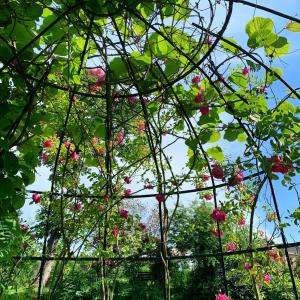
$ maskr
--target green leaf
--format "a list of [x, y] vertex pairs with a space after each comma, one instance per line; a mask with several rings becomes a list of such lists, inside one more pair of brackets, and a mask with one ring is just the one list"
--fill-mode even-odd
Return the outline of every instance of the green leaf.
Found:
[[225, 130], [224, 139], [231, 142], [232, 142], [236, 140], [238, 136], [238, 132], [237, 129], [233, 128], [228, 128]]
[[212, 109], [209, 113], [208, 115], [201, 115], [198, 122], [197, 122], [199, 125], [210, 124], [208, 123], [217, 124], [220, 122], [219, 114], [217, 110], [218, 109]]
[[119, 57], [117, 57], [113, 59], [110, 64], [110, 68], [113, 74], [117, 79], [128, 78], [127, 66], [125, 62]]
[[215, 131], [211, 132], [211, 133], [209, 137], [209, 143], [214, 143], [221, 139], [221, 133], [219, 132], [213, 132]]
[[161, 36], [157, 33], [152, 33], [148, 39], [148, 42], [147, 47], [150, 51], [150, 53], [157, 57], [165, 56], [168, 54], [169, 50], [168, 51], [169, 45], [169, 43]]
[[147, 106], [148, 111], [152, 113], [156, 112], [157, 111], [159, 107], [157, 102], [150, 102]]
[[14, 192], [13, 186], [11, 180], [7, 178], [1, 178], [0, 181], [0, 199], [4, 199], [9, 196], [11, 196]]
[[286, 37], [279, 37], [276, 41], [269, 46], [265, 48], [265, 51], [268, 56], [275, 58], [288, 54], [290, 48], [290, 44]]
[[12, 58], [13, 54], [11, 49], [5, 44], [4, 43], [0, 43], [0, 58], [1, 62], [2, 60], [4, 61], [8, 61]]
[[220, 132], [216, 132], [212, 129], [208, 128], [205, 128], [200, 132], [199, 137], [200, 139], [202, 144], [209, 143], [214, 143], [221, 139], [221, 134]]
[[258, 17], [254, 17], [246, 26], [246, 33], [247, 33], [249, 37], [251, 37], [256, 33], [262, 31], [269, 31], [269, 32], [273, 31], [274, 26], [273, 23], [272, 19], [268, 18]]
[[95, 132], [95, 136], [96, 136], [100, 138], [105, 139], [106, 137], [106, 131], [105, 124], [103, 123], [98, 123], [100, 124], [96, 127]]
[[85, 166], [90, 167], [96, 167], [98, 166], [98, 162], [95, 158], [91, 157], [86, 157], [85, 162]]
[[136, 10], [137, 9], [144, 18], [147, 18], [154, 13], [154, 3], [152, 2], [149, 2], [145, 3], [141, 3], [137, 6]]
[[14, 209], [21, 209], [24, 205], [25, 201], [25, 197], [23, 193], [18, 193], [14, 196], [13, 203], [12, 202]]
[[54, 53], [57, 55], [66, 56], [68, 53], [67, 43], [62, 42], [62, 43], [59, 44], [55, 49]]
[[43, 10], [42, 6], [36, 3], [31, 3], [28, 5], [26, 5], [25, 10], [26, 16], [27, 16], [33, 19], [37, 19], [42, 15], [43, 11]]
[[35, 173], [31, 171], [31, 169], [24, 165], [20, 165], [21, 174], [23, 181], [26, 186], [31, 184], [34, 183], [35, 179]]
[[300, 32], [300, 23], [296, 22], [291, 22], [286, 25], [286, 29], [292, 32]]
[[176, 131], [177, 132], [183, 131], [184, 130], [184, 126], [185, 124], [183, 119], [179, 119], [177, 123], [175, 124], [174, 128]]
[[42, 17], [45, 18], [49, 16], [54, 15], [54, 14], [50, 9], [46, 8], [43, 10]]
[[251, 48], [258, 48], [264, 46], [268, 46], [275, 42], [278, 38], [278, 35], [268, 30], [261, 30], [259, 31], [254, 33], [248, 40], [247, 45]]
[[218, 145], [217, 147], [213, 147], [208, 149], [207, 150], [206, 152], [213, 158], [216, 160], [221, 161], [225, 160], [224, 159], [224, 155], [221, 148]]
[[15, 156], [16, 155], [10, 152], [6, 152], [4, 156], [4, 167], [6, 172], [11, 175], [15, 175], [18, 171], [19, 169], [19, 165], [18, 158]]
[[228, 79], [233, 83], [240, 87], [244, 89], [247, 87], [248, 83], [247, 79], [242, 73], [238, 72], [234, 72]]
[[20, 23], [16, 23], [9, 25], [5, 28], [5, 32], [10, 36], [10, 38], [16, 41], [17, 47], [21, 47], [29, 43], [35, 36], [33, 32], [22, 24]]
[[[225, 41], [222, 40], [220, 43], [222, 48], [226, 51], [234, 54], [238, 53], [240, 51], [237, 48], [229, 44]], [[237, 43], [234, 39], [230, 38], [226, 38], [226, 40], [230, 41], [232, 43], [237, 45]]]
[[144, 35], [146, 30], [143, 23], [138, 19], [135, 19], [133, 24], [132, 27], [132, 28], [136, 34], [141, 36]]
[[138, 63], [146, 65], [150, 65], [151, 63], [151, 57], [146, 55], [143, 55], [137, 51], [135, 51], [131, 53], [130, 54], [134, 61], [138, 62]]
[[[9, 150], [9, 141], [4, 139], [5, 138], [0, 138], [0, 147], [5, 150]], [[1, 109], [1, 105], [0, 107]]]
[[175, 2], [177, 6], [175, 10], [175, 15], [174, 13], [173, 18], [175, 21], [179, 21], [186, 20], [189, 18], [191, 11], [191, 10], [189, 7], [189, 1], [185, 0], [179, 0]]
[[168, 61], [165, 65], [165, 70], [164, 72], [167, 77], [171, 77], [173, 75], [178, 73], [179, 69], [179, 63], [175, 61], [169, 60], [171, 61]]
[[172, 5], [168, 4], [164, 6], [161, 10], [161, 12], [165, 19], [166, 18], [172, 16], [174, 13], [174, 7]]
[[246, 62], [249, 67], [250, 67], [251, 71], [257, 72], [258, 71], [261, 69], [261, 65], [253, 62], [254, 61], [248, 60], [246, 58]]
[[192, 139], [190, 138], [186, 140], [185, 143], [188, 147], [194, 151], [197, 149], [198, 141], [196, 139]]
[[281, 104], [278, 108], [278, 110], [283, 112], [286, 113], [295, 113], [296, 111], [296, 110], [295, 106], [291, 103], [287, 101], [285, 101], [285, 102]]
[[239, 135], [238, 133], [237, 141], [243, 143], [241, 142], [245, 142], [247, 139], [247, 137], [245, 133], [240, 133]]
[[[264, 77], [267, 84], [271, 84], [275, 81], [279, 79], [272, 73], [268, 71], [266, 71]], [[279, 68], [277, 68], [271, 67], [272, 71], [280, 76], [283, 76], [283, 71]]]

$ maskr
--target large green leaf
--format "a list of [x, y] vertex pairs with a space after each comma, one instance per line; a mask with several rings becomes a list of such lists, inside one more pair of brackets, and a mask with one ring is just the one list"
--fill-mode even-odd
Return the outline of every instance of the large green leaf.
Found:
[[258, 32], [263, 31], [267, 31], [272, 32], [274, 27], [272, 19], [268, 18], [258, 17], [254, 17], [246, 26], [245, 30], [249, 37], [251, 37]]
[[146, 2], [145, 0], [145, 3], [140, 3], [136, 8], [144, 18], [148, 18], [150, 16], [154, 13], [154, 3], [152, 2]]
[[168, 54], [169, 50], [168, 51], [169, 44], [162, 36], [155, 32], [151, 34], [148, 40], [148, 46], [151, 54], [158, 57], [164, 56]]
[[4, 167], [6, 172], [11, 175], [15, 175], [18, 172], [19, 168], [19, 164], [18, 159], [15, 154], [14, 154], [10, 152], [6, 152], [3, 159], [4, 161]]
[[10, 38], [16, 41], [17, 47], [17, 48], [21, 47], [20, 48], [29, 43], [35, 36], [35, 35], [32, 30], [21, 23], [13, 23], [15, 24], [8, 25], [5, 29], [6, 34], [10, 36]]
[[27, 5], [25, 7], [25, 12], [26, 16], [31, 18], [34, 19], [39, 19], [43, 12], [43, 10], [42, 6], [36, 3], [27, 3]]
[[268, 30], [263, 29], [254, 33], [248, 40], [247, 45], [251, 48], [258, 48], [264, 46], [268, 46], [275, 42], [278, 38], [278, 35]]
[[279, 106], [277, 110], [284, 113], [295, 113], [296, 111], [296, 110], [295, 106], [291, 103], [287, 101], [284, 102]]
[[11, 180], [7, 178], [0, 178], [0, 199], [5, 199], [7, 197], [11, 196], [14, 192], [13, 185]]
[[130, 53], [130, 55], [134, 61], [138, 62], [139, 64], [150, 65], [151, 63], [151, 57], [146, 55], [143, 55], [137, 51], [133, 51], [135, 52]]
[[290, 48], [290, 44], [286, 37], [279, 37], [276, 41], [269, 46], [265, 48], [265, 51], [268, 56], [275, 58], [288, 54]]
[[234, 73], [230, 75], [228, 79], [233, 83], [240, 87], [244, 89], [247, 87], [248, 83], [247, 79], [242, 73], [238, 72], [234, 72]]
[[110, 68], [112, 72], [114, 77], [118, 79], [123, 79], [128, 78], [129, 74], [128, 76], [127, 66], [123, 59], [119, 57], [117, 57], [113, 59], [110, 64]]
[[218, 146], [214, 147], [213, 147], [206, 150], [206, 151], [210, 156], [216, 160], [220, 161], [224, 160], [224, 153], [223, 153], [221, 148]]
[[104, 122], [104, 120], [100, 118], [98, 118], [93, 121], [92, 126], [94, 130], [94, 134], [95, 136], [100, 138], [105, 139], [106, 135], [106, 128]]

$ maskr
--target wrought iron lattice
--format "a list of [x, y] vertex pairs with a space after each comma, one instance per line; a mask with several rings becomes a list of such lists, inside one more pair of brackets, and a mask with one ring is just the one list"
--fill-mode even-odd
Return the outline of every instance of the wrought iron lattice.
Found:
[[[10, 149], [18, 149], [21, 161], [19, 165], [25, 183], [29, 182], [26, 168], [34, 158], [24, 152], [42, 142], [35, 138], [39, 134], [49, 135], [55, 124], [57, 133], [51, 137], [51, 144], [40, 149], [45, 164], [51, 172], [51, 186], [49, 191], [24, 189], [24, 185], [14, 185], [14, 193], [43, 196], [39, 226], [45, 227], [41, 234], [42, 246], [40, 255], [24, 253], [13, 257], [17, 264], [22, 261], [41, 261], [36, 283], [38, 299], [43, 297], [45, 271], [50, 261], [62, 262], [52, 286], [51, 299], [63, 275], [64, 269], [69, 262], [95, 261], [100, 265], [102, 299], [110, 299], [107, 277], [110, 263], [135, 262], [162, 262], [163, 299], [172, 299], [170, 262], [215, 257], [220, 265], [223, 280], [218, 289], [228, 295], [231, 291], [228, 285], [226, 257], [245, 254], [254, 267], [255, 263], [254, 254], [283, 249], [294, 298], [298, 300], [297, 280], [288, 249], [299, 246], [300, 242], [288, 243], [274, 184], [274, 163], [284, 168], [285, 184], [294, 188], [290, 179], [300, 170], [290, 153], [300, 145], [295, 125], [287, 135], [280, 126], [268, 132], [259, 126], [260, 117], [265, 113], [276, 114], [291, 98], [300, 100], [300, 95], [272, 64], [278, 50], [272, 43], [285, 41], [270, 29], [267, 33], [273, 41], [265, 41], [269, 37], [257, 34], [256, 39], [248, 41], [248, 50], [225, 36], [228, 25], [232, 19], [233, 10], [243, 5], [267, 12], [299, 25], [299, 19], [269, 8], [243, 0], [207, 1], [34, 1], [24, 9], [14, 2], [2, 4], [4, 15], [0, 25], [0, 81], [10, 92], [7, 98], [19, 96], [23, 100], [20, 112], [8, 117], [4, 127], [6, 143], [1, 140], [0, 155], [4, 157]], [[214, 228], [218, 242], [217, 251], [175, 255], [171, 254], [167, 234], [183, 196], [211, 191], [214, 209], [224, 208], [230, 214], [228, 203], [239, 205], [247, 190], [254, 194], [251, 201], [245, 204], [249, 212], [248, 244], [239, 250], [225, 251], [222, 234], [223, 222], [217, 221]], [[157, 198], [158, 251], [135, 251], [134, 246], [125, 253], [120, 248], [117, 236], [121, 229], [126, 237], [133, 231], [115, 217], [124, 203]], [[271, 239], [263, 246], [256, 246], [254, 239], [255, 212], [260, 197], [265, 197], [274, 210], [276, 230], [282, 242], [276, 243]], [[243, 158], [239, 157], [236, 162], [228, 161], [224, 176], [215, 176], [214, 167], [224, 158], [219, 146], [207, 148], [207, 142], [216, 142], [226, 130], [232, 141], [240, 137], [247, 146]], [[254, 72], [265, 71], [264, 87], [270, 87], [276, 79], [288, 91], [282, 98], [276, 97], [276, 91], [271, 91], [271, 96], [255, 87], [246, 73], [226, 70], [237, 61], [246, 62]], [[180, 175], [170, 157], [170, 149], [179, 143], [189, 149], [187, 169]], [[128, 172], [142, 181], [148, 177], [153, 178], [134, 192], [124, 191], [120, 179]], [[233, 181], [237, 167], [250, 169], [240, 182]], [[252, 273], [253, 298], [260, 299], [257, 275]], [[285, 160], [268, 156], [271, 146], [279, 151]], [[201, 83], [190, 86], [190, 79], [195, 73], [201, 75]], [[223, 124], [218, 115], [224, 112], [233, 120]], [[209, 174], [209, 183], [197, 184], [205, 171]], [[286, 114], [285, 122], [298, 122], [296, 116]], [[3, 115], [5, 119], [9, 104], [2, 98]], [[269, 62], [259, 53], [261, 47], [265, 47]], [[292, 143], [290, 148], [285, 147], [280, 138]], [[235, 200], [221, 201], [227, 194]], [[200, 118], [196, 114], [199, 109], [205, 109]], [[269, 23], [254, 23], [268, 28]], [[34, 22], [36, 31], [32, 30], [30, 22]], [[20, 94], [14, 94], [14, 85]], [[131, 153], [135, 147], [140, 149], [135, 153]], [[90, 181], [89, 187], [81, 184]], [[112, 229], [113, 219], [116, 224]]]

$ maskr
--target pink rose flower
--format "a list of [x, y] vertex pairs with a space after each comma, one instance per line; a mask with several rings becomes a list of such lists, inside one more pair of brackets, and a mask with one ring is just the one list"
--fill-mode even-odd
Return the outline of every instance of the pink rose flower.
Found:
[[213, 199], [213, 194], [211, 193], [208, 193], [204, 194], [204, 199], [207, 201], [209, 201]]
[[223, 231], [217, 229], [213, 229], [215, 230], [212, 230], [212, 235], [215, 237], [223, 237], [224, 235]]
[[105, 81], [105, 74], [104, 70], [100, 67], [95, 68], [89, 69], [87, 71], [87, 74], [93, 77], [97, 77], [99, 79], [96, 81], [103, 84]]
[[234, 173], [232, 177], [230, 178], [228, 182], [230, 186], [233, 186], [238, 184], [242, 182], [244, 178], [244, 176], [243, 171], [238, 168], [237, 168]]
[[117, 140], [119, 144], [122, 144], [123, 142], [124, 137], [123, 132], [119, 131], [117, 134]]
[[226, 219], [227, 213], [223, 211], [219, 208], [215, 208], [217, 209], [214, 209], [211, 215], [211, 216], [216, 222], [220, 223], [225, 221]]
[[103, 211], [105, 208], [106, 207], [102, 204], [98, 205], [97, 207], [99, 211]]
[[127, 220], [129, 215], [128, 211], [126, 209], [122, 208], [120, 208], [119, 211], [120, 216], [125, 219]]
[[130, 189], [125, 189], [123, 192], [124, 197], [128, 197], [131, 196], [132, 192], [132, 190]]
[[216, 300], [229, 300], [228, 296], [224, 294], [220, 293], [216, 296]]
[[230, 242], [226, 244], [226, 248], [227, 252], [232, 252], [236, 250], [237, 246], [234, 242]]
[[263, 277], [264, 282], [266, 283], [270, 283], [271, 279], [271, 278], [268, 274], [264, 274]]
[[238, 225], [242, 226], [245, 225], [246, 221], [244, 217], [240, 217], [242, 218], [239, 218], [238, 223]]
[[116, 239], [119, 235], [120, 230], [119, 230], [118, 226], [114, 226], [113, 231], [112, 229], [112, 234]]
[[73, 161], [75, 161], [79, 160], [79, 156], [80, 158], [79, 154], [74, 151], [73, 151], [70, 156]]
[[41, 200], [40, 195], [38, 193], [34, 193], [32, 196], [32, 199], [35, 204], [38, 204]]
[[242, 73], [245, 77], [246, 76], [250, 74], [250, 68], [248, 67], [244, 67], [242, 71]]

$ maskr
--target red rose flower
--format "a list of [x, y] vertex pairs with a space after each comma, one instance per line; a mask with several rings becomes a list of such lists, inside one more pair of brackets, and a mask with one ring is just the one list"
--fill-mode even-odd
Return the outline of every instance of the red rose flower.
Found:
[[43, 146], [46, 148], [52, 148], [53, 147], [53, 143], [51, 139], [47, 139], [49, 140], [45, 140], [43, 143]]

